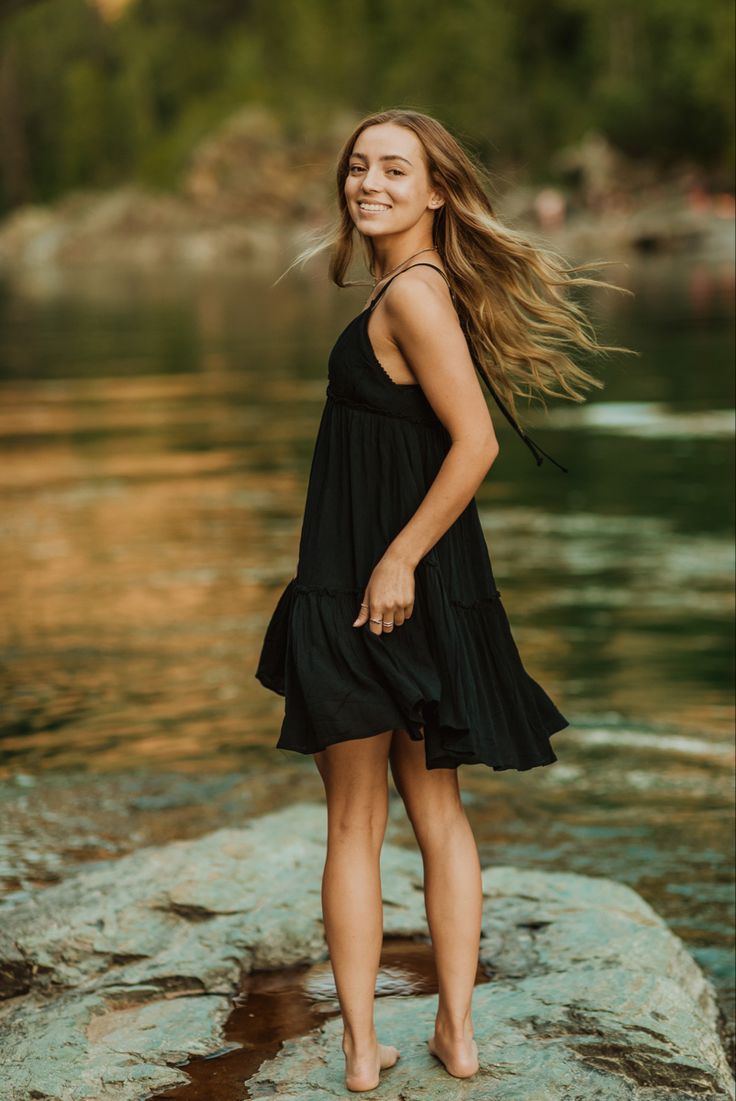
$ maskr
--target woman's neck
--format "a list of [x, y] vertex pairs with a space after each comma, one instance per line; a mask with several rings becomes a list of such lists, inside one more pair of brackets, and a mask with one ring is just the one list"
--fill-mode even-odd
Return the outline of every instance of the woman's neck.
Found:
[[376, 285], [399, 268], [405, 263], [419, 255], [427, 256], [436, 250], [432, 244], [417, 244], [416, 246], [403, 249], [392, 248], [383, 255], [374, 250], [374, 266], [376, 270]]

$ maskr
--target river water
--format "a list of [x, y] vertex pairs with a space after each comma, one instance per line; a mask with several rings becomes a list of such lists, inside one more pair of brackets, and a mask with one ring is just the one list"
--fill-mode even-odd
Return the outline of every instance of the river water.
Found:
[[[6, 892], [57, 879], [75, 860], [117, 854], [133, 844], [232, 824], [293, 799], [323, 798], [313, 760], [274, 750], [284, 702], [253, 679], [260, 643], [277, 596], [294, 571], [307, 476], [325, 389], [327, 353], [339, 330], [365, 305], [367, 287], [339, 292], [321, 276], [290, 277], [272, 289], [269, 279], [235, 273], [215, 278], [139, 277], [109, 271], [1, 289], [0, 299], [1, 662], [0, 795], [18, 813], [3, 836], [0, 869]], [[634, 299], [600, 293], [590, 300], [602, 338], [639, 350], [639, 358], [615, 356], [590, 366], [607, 384], [584, 405], [551, 401], [549, 414], [519, 407], [532, 435], [571, 471], [539, 466], [492, 405], [502, 453], [476, 496], [496, 576], [524, 662], [572, 722], [553, 738], [558, 763], [521, 774], [465, 766], [460, 779], [484, 864], [499, 862], [609, 876], [632, 885], [663, 915], [715, 981], [725, 1014], [733, 1012], [733, 436], [733, 262], [652, 258], [605, 276], [632, 288]], [[159, 795], [141, 794], [139, 810], [195, 806], [197, 812], [142, 817], [133, 831], [107, 807], [107, 825], [95, 824], [92, 793], [103, 781], [123, 808], [157, 776]], [[68, 792], [76, 809], [88, 799], [88, 844], [80, 839]], [[413, 844], [405, 818], [393, 812], [389, 838]]]

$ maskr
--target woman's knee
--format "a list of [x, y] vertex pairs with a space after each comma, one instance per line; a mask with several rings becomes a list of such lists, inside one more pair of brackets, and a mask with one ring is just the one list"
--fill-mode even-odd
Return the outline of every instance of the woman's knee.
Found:
[[329, 844], [350, 847], [356, 850], [366, 848], [376, 851], [380, 851], [385, 835], [388, 822], [388, 786], [386, 781], [382, 787], [333, 793], [327, 800], [327, 831]]

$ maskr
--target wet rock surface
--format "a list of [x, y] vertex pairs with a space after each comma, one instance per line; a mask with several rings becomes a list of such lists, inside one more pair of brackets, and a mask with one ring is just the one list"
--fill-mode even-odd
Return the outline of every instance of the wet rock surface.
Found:
[[[148, 848], [81, 870], [67, 880], [5, 904], [0, 945], [4, 1002], [0, 1008], [0, 1061], [4, 1068], [3, 1099], [21, 1101], [32, 1097], [73, 1101], [134, 1101], [189, 1080], [181, 1067], [189, 1058], [218, 1052], [241, 974], [256, 968], [278, 968], [326, 959], [319, 898], [326, 823], [323, 805], [301, 803], [253, 820], [243, 828], [218, 830], [203, 837]], [[498, 866], [484, 869], [484, 916], [480, 958], [491, 980], [475, 989], [473, 1017], [482, 1065], [476, 1077], [464, 1082], [451, 1078], [427, 1050], [437, 997], [385, 996], [375, 1002], [379, 1039], [399, 1045], [401, 1058], [370, 1096], [389, 1098], [618, 1099], [734, 1098], [734, 1084], [717, 1034], [717, 1009], [712, 987], [681, 942], [635, 891], [611, 880]], [[268, 1096], [303, 1101], [352, 1096], [344, 1087], [339, 1016], [306, 1037], [290, 1041], [243, 1086], [243, 1098]], [[386, 842], [382, 856], [385, 935], [426, 935], [420, 855]]]

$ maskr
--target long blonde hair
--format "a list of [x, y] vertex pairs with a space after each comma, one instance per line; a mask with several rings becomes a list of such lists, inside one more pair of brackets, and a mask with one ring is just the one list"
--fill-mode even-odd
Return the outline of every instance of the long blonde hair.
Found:
[[[534, 243], [499, 221], [482, 183], [490, 183], [486, 171], [436, 119], [416, 111], [397, 107], [362, 118], [344, 144], [338, 158], [336, 174], [338, 216], [334, 225], [298, 255], [286, 271], [330, 246], [329, 277], [340, 287], [359, 285], [365, 282], [345, 279], [353, 256], [355, 227], [343, 192], [351, 154], [358, 137], [366, 127], [391, 122], [415, 132], [425, 152], [430, 183], [446, 200], [434, 213], [433, 244], [441, 257], [451, 285], [455, 307], [474, 362], [490, 389], [501, 391], [516, 416], [515, 395], [544, 401], [542, 395], [566, 397], [579, 402], [586, 400], [578, 386], [602, 388], [605, 384], [569, 358], [568, 348], [596, 354], [615, 352], [638, 354], [629, 349], [600, 344], [585, 311], [568, 296], [569, 288], [585, 286], [604, 287], [630, 294], [628, 289], [579, 274], [611, 262], [600, 261], [574, 266], [556, 252]], [[371, 239], [360, 235], [369, 272], [374, 277], [374, 253]]]

